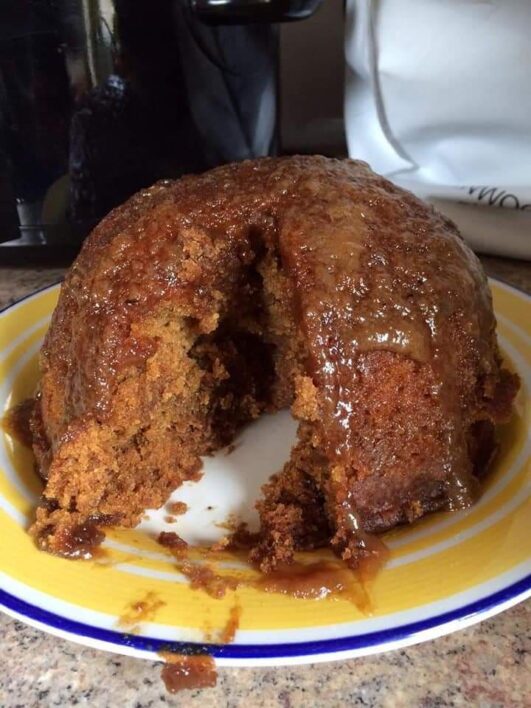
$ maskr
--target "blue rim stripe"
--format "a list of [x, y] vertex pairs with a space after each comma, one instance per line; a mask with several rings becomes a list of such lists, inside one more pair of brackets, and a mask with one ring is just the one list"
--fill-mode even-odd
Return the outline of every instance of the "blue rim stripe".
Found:
[[27, 618], [79, 637], [85, 637], [111, 644], [117, 647], [127, 647], [155, 653], [164, 650], [179, 653], [208, 653], [217, 658], [238, 659], [257, 659], [310, 656], [321, 654], [333, 654], [338, 652], [372, 648], [415, 636], [424, 631], [456, 621], [466, 619], [485, 612], [512, 599], [524, 599], [525, 595], [531, 591], [531, 573], [515, 583], [491, 595], [457, 609], [424, 620], [411, 623], [394, 628], [344, 638], [269, 645], [232, 645], [201, 644], [190, 642], [173, 642], [166, 640], [151, 638], [104, 629], [67, 619], [24, 601], [0, 589], [0, 607], [5, 607]]

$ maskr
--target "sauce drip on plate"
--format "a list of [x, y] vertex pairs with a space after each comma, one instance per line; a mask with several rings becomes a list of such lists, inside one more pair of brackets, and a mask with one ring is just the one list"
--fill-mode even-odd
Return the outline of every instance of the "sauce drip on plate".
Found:
[[106, 557], [107, 553], [106, 549], [100, 547], [105, 537], [105, 534], [101, 527], [106, 527], [116, 525], [120, 520], [118, 516], [109, 514], [90, 517], [84, 522], [63, 530], [61, 534], [57, 536], [53, 550], [46, 548], [42, 550], [47, 550], [58, 556], [70, 559], [78, 559], [87, 560], [98, 558]]
[[6, 433], [7, 433], [21, 444], [31, 449], [33, 437], [30, 426], [30, 421], [33, 413], [35, 401], [32, 397], [24, 400], [7, 411], [2, 420], [2, 426]]
[[142, 622], [153, 622], [159, 609], [167, 604], [157, 596], [156, 593], [149, 591], [141, 599], [133, 601], [128, 605], [125, 611], [120, 617], [118, 621], [118, 626], [125, 628], [131, 627], [135, 627]]
[[342, 599], [351, 602], [363, 613], [369, 613], [372, 609], [370, 596], [357, 574], [340, 561], [319, 560], [308, 564], [296, 563], [281, 568], [254, 581], [251, 586], [268, 593], [274, 593], [286, 595], [299, 599], [312, 600], [333, 600]]
[[160, 656], [166, 661], [162, 669], [161, 676], [166, 688], [169, 693], [175, 693], [184, 690], [212, 687], [216, 685], [217, 679], [217, 672], [213, 658], [207, 654], [188, 655], [176, 654], [169, 652], [160, 652]]
[[242, 613], [242, 607], [238, 604], [231, 607], [226, 625], [221, 632], [219, 638], [219, 642], [223, 644], [228, 644], [233, 642], [237, 630], [238, 630]]

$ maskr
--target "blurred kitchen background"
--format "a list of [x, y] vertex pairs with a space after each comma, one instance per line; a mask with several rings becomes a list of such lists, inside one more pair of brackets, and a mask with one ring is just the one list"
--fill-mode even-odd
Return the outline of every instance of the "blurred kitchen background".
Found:
[[197, 172], [228, 162], [268, 155], [315, 153], [366, 160], [375, 170], [429, 202], [455, 221], [464, 237], [478, 252], [531, 259], [531, 44], [531, 2], [527, 0], [462, 0], [458, 4], [436, 0], [0, 0], [0, 264], [73, 257], [90, 229], [118, 203], [157, 180]]
[[225, 162], [270, 154], [317, 152], [333, 155], [346, 155], [343, 119], [344, 55], [343, 0], [225, 0], [71, 0], [1, 0], [0, 11], [0, 262], [23, 262], [48, 255], [71, 258], [96, 222], [131, 194], [158, 179], [199, 171]]

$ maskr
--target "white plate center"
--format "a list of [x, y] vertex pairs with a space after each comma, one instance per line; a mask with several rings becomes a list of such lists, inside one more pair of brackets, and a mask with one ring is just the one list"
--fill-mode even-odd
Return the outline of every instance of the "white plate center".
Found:
[[[260, 488], [273, 474], [280, 471], [290, 455], [291, 449], [296, 440], [297, 423], [287, 410], [270, 415], [265, 415], [244, 429], [235, 440], [235, 449], [227, 455], [227, 449], [223, 449], [214, 456], [203, 460], [203, 478], [198, 482], [187, 482], [173, 493], [169, 502], [162, 509], [146, 511], [148, 518], [137, 527], [153, 536], [163, 531], [174, 531], [191, 545], [206, 545], [214, 543], [227, 534], [227, 529], [219, 526], [231, 515], [249, 524], [251, 529], [256, 528], [258, 518], [254, 505], [260, 494]], [[175, 523], [169, 523], [164, 519], [169, 515], [168, 504], [179, 500], [187, 504], [188, 510], [185, 514], [177, 517]]]

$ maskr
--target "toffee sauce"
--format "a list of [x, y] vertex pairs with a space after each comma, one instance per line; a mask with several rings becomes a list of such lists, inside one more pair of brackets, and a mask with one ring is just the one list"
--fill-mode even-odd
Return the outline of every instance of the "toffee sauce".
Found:
[[170, 652], [159, 652], [159, 656], [164, 659], [165, 663], [162, 668], [161, 677], [168, 692], [173, 694], [185, 690], [213, 687], [217, 684], [217, 672], [214, 660], [210, 655], [206, 654], [188, 655], [178, 654], [174, 654]]

